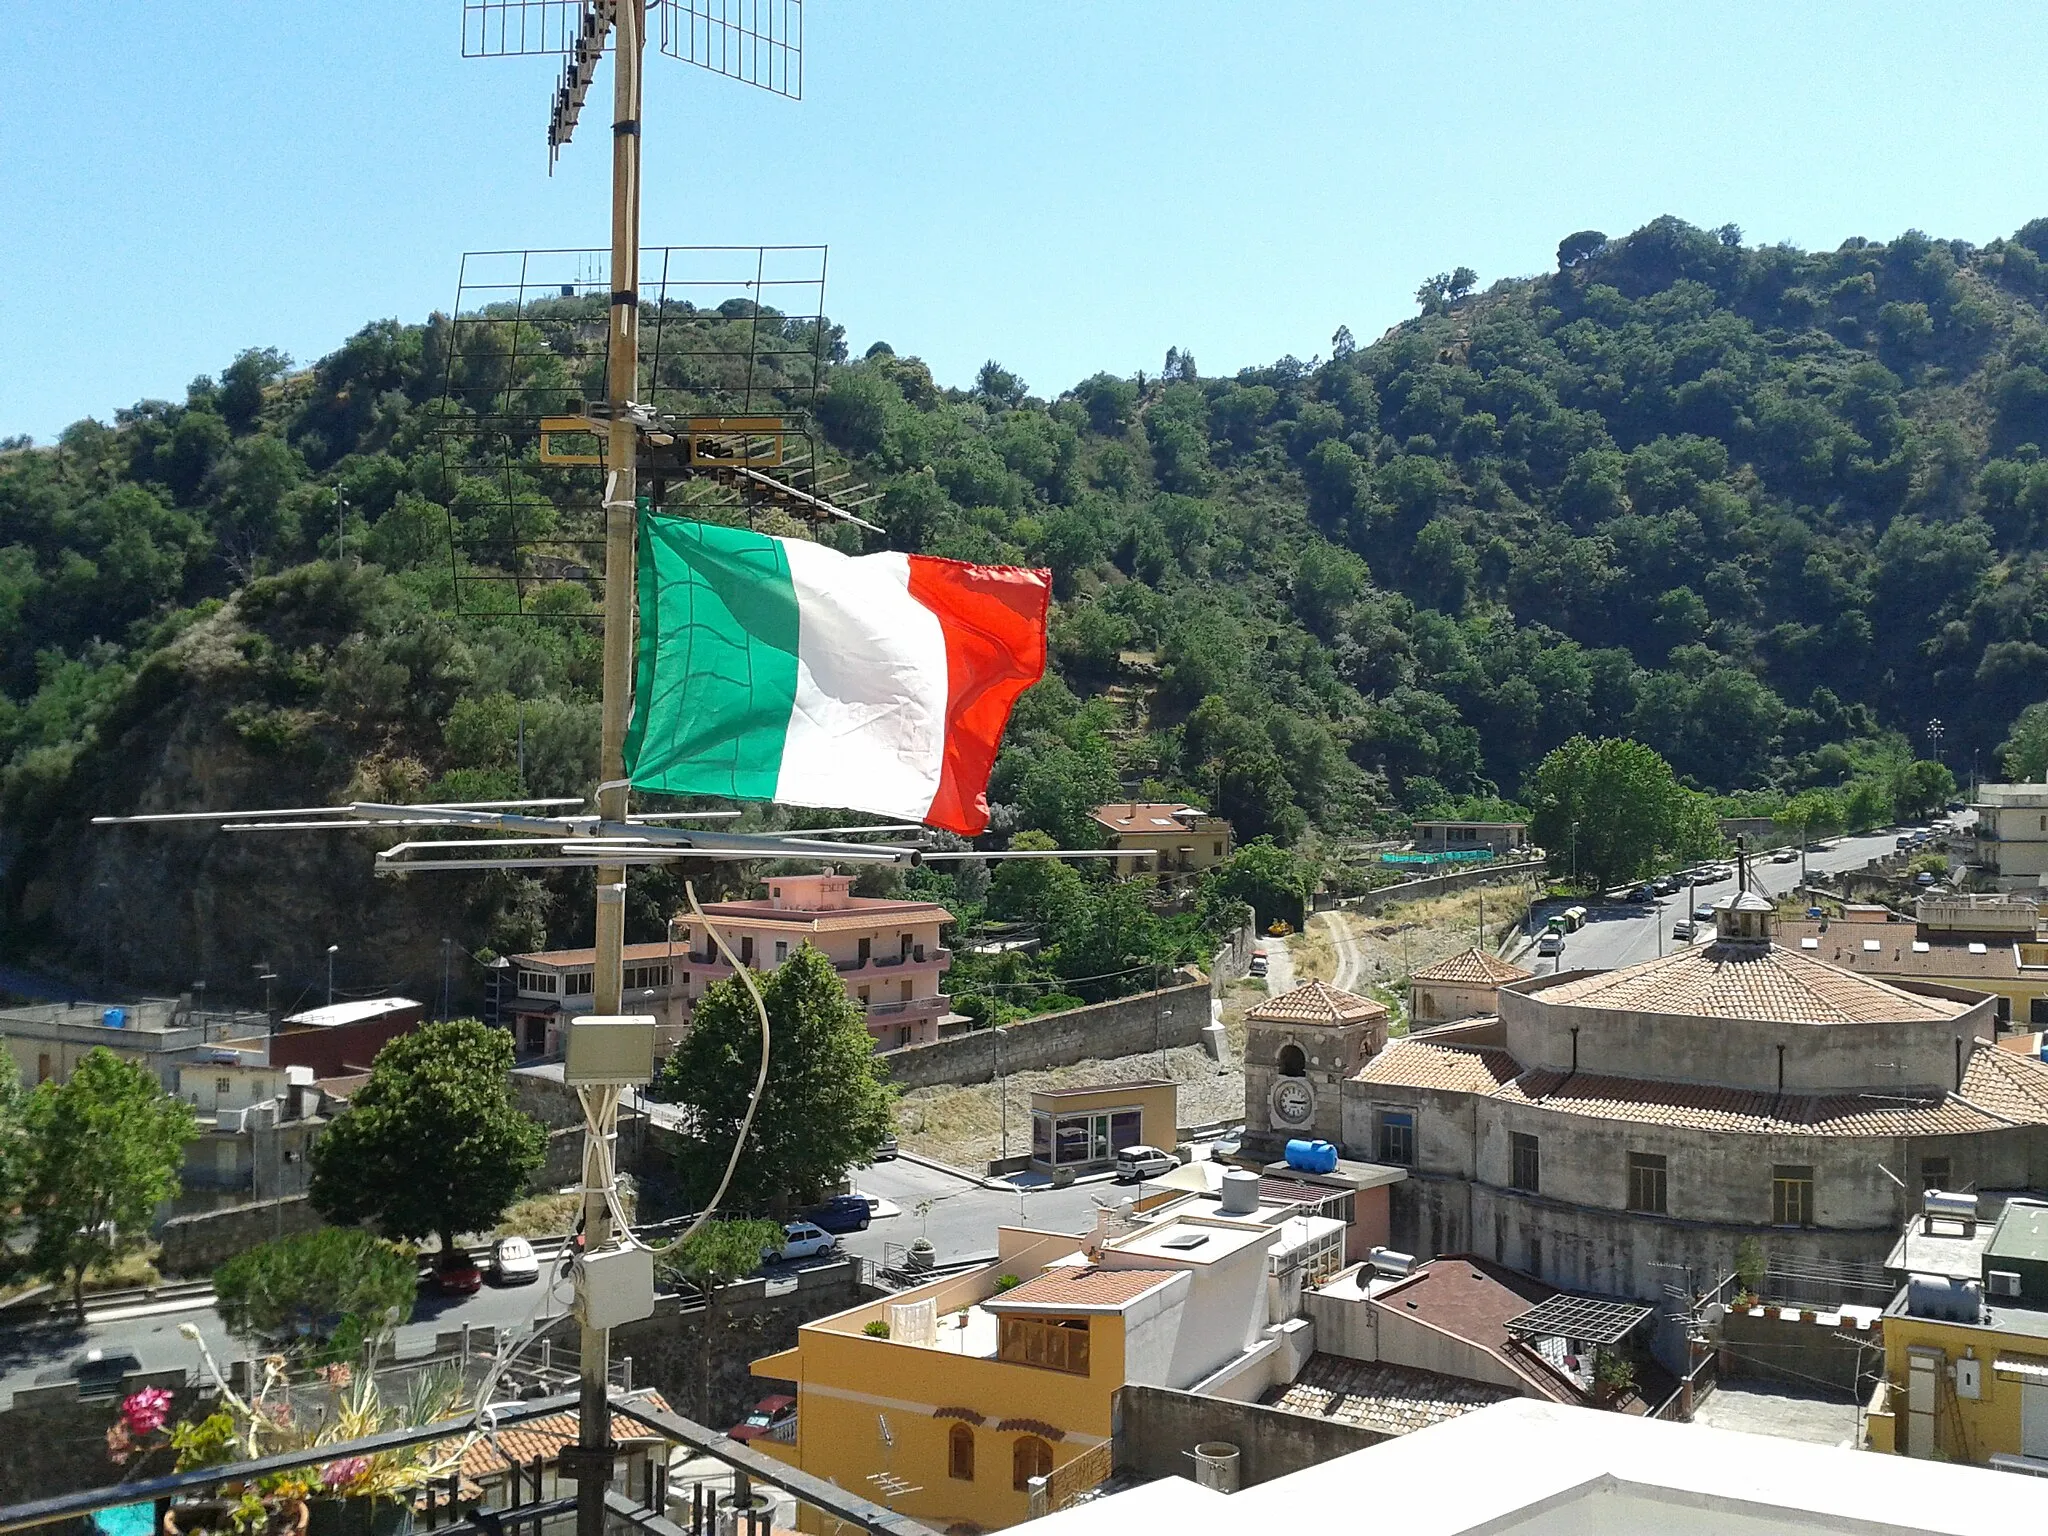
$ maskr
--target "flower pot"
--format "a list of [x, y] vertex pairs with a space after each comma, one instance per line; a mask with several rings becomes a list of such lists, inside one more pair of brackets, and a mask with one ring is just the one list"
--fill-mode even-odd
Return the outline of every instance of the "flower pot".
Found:
[[310, 1501], [310, 1518], [306, 1536], [407, 1536], [413, 1526], [413, 1511], [409, 1500], [358, 1496], [341, 1498], [315, 1498]]
[[[240, 1500], [228, 1499], [209, 1499], [174, 1502], [165, 1510], [164, 1527], [167, 1536], [200, 1536], [204, 1532], [216, 1536], [237, 1531], [235, 1516]], [[264, 1500], [267, 1519], [253, 1536], [305, 1536], [309, 1518], [308, 1504], [298, 1498], [278, 1501]]]

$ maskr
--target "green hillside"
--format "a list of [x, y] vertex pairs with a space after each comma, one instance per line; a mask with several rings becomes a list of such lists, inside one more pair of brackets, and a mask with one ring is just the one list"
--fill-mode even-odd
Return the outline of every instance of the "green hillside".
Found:
[[[1002, 826], [1083, 839], [1082, 809], [1122, 793], [1190, 797], [1283, 844], [1397, 828], [1404, 818], [1519, 796], [1543, 755], [1576, 733], [1639, 737], [1696, 787], [1762, 807], [1810, 786], [1893, 783], [1940, 716], [1949, 766], [1989, 772], [2019, 710], [2048, 696], [2048, 464], [2048, 219], [1982, 248], [1918, 235], [1810, 254], [1662, 219], [1624, 238], [1571, 235], [1554, 274], [1478, 289], [1466, 270], [1422, 285], [1419, 316], [1364, 347], [1339, 330], [1328, 355], [1209, 379], [1177, 351], [1158, 377], [1090, 377], [1049, 399], [993, 363], [970, 391], [940, 389], [917, 359], [880, 346], [835, 366], [818, 412], [832, 445], [874, 486], [892, 547], [1053, 568], [1057, 673], [1021, 709], [992, 787]], [[454, 895], [371, 885], [361, 839], [286, 847], [211, 836], [84, 833], [91, 811], [304, 801], [355, 794], [581, 793], [595, 776], [597, 657], [581, 586], [547, 588], [538, 619], [457, 617], [449, 542], [488, 535], [502, 498], [440, 444], [446, 324], [375, 323], [308, 370], [258, 350], [188, 390], [0, 453], [0, 848], [9, 945], [172, 985], [201, 953], [217, 975], [333, 941], [389, 956], [391, 975], [437, 975], [439, 937], [505, 948], [574, 935], [584, 907], [536, 881], [493, 878]], [[557, 483], [529, 465], [518, 494], [544, 511]], [[644, 932], [666, 890], [643, 882], [633, 921]], [[334, 563], [338, 486], [349, 561]], [[523, 357], [495, 385], [536, 383]]]

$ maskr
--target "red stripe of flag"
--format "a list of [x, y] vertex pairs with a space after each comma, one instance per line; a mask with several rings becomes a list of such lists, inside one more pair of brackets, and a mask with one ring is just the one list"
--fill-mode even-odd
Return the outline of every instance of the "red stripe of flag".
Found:
[[1050, 582], [1049, 570], [971, 564], [915, 554], [909, 557], [909, 593], [939, 617], [945, 639], [948, 673], [948, 701], [942, 778], [926, 822], [963, 835], [980, 834], [989, 822], [986, 786], [1009, 717], [1018, 698], [1044, 675]]

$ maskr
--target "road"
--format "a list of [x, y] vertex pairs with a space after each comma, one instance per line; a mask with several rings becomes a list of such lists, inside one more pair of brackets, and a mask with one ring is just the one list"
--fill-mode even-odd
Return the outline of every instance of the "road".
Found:
[[1341, 990], [1362, 993], [1365, 989], [1366, 957], [1353, 936], [1349, 921], [1341, 911], [1329, 911], [1315, 914], [1309, 920], [1311, 925], [1319, 923], [1326, 927], [1331, 939], [1335, 958], [1335, 973], [1332, 985]]
[[[880, 1261], [886, 1244], [907, 1245], [921, 1235], [933, 1243], [939, 1263], [995, 1253], [998, 1224], [1082, 1234], [1093, 1228], [1098, 1201], [1112, 1206], [1136, 1190], [1105, 1181], [1084, 1182], [1062, 1189], [998, 1190], [953, 1173], [903, 1158], [858, 1171], [854, 1183], [864, 1192], [878, 1195], [901, 1211], [841, 1240], [845, 1252]], [[84, 1328], [66, 1324], [0, 1330], [0, 1408], [39, 1377], [60, 1373], [88, 1349], [137, 1356], [141, 1370], [200, 1369], [197, 1350], [180, 1332], [181, 1324], [195, 1324], [222, 1367], [243, 1351], [228, 1334], [211, 1305], [90, 1321]], [[565, 1282], [550, 1292], [545, 1284], [509, 1289], [489, 1286], [467, 1299], [423, 1294], [396, 1341], [401, 1358], [427, 1353], [437, 1333], [470, 1326], [516, 1327], [556, 1315], [567, 1309], [569, 1288]], [[771, 1283], [801, 1266], [773, 1265], [767, 1269]]]
[[[1523, 956], [1523, 963], [1545, 974], [1558, 969], [1582, 970], [1616, 969], [1671, 953], [1684, 942], [1671, 938], [1671, 928], [1697, 904], [1712, 904], [1736, 893], [1733, 877], [1715, 884], [1681, 888], [1677, 894], [1651, 903], [1585, 903], [1589, 916], [1585, 928], [1565, 940], [1564, 953], [1554, 960]], [[1859, 836], [1842, 837], [1833, 847], [1807, 855], [1808, 870], [1834, 872], [1859, 868], [1877, 856], [1895, 850], [1895, 829]], [[1799, 863], [1773, 864], [1767, 857], [1753, 866], [1756, 881], [1773, 896], [1794, 888], [1801, 879]], [[1539, 923], [1544, 914], [1571, 904], [1562, 901], [1538, 906]]]

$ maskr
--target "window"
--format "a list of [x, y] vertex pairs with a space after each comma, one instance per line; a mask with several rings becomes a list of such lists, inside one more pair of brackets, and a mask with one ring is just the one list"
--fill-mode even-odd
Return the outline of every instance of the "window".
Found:
[[1013, 1454], [1013, 1490], [1028, 1493], [1031, 1478], [1049, 1476], [1052, 1469], [1052, 1452], [1050, 1444], [1037, 1436], [1025, 1435], [1017, 1441]]
[[904, 980], [899, 983], [899, 1000], [905, 1002], [912, 1000], [913, 990], [913, 983], [909, 980]]
[[1051, 1116], [1043, 1113], [1034, 1113], [1032, 1117], [1032, 1157], [1042, 1161], [1050, 1161], [1052, 1156], [1053, 1133]]
[[1224, 853], [1224, 844], [1219, 840], [1212, 843], [1212, 856], [1220, 859]]
[[518, 988], [522, 993], [552, 995], [558, 993], [558, 978], [554, 974], [522, 970], [518, 974]]
[[783, 940], [777, 940], [774, 947], [774, 955], [775, 963], [779, 966], [788, 959], [788, 942]]
[[564, 996], [590, 995], [593, 989], [594, 976], [592, 972], [569, 973], [562, 977]]
[[216, 1079], [216, 1094], [221, 1095], [231, 1095], [233, 1088], [233, 1079], [225, 1077]]
[[1290, 1042], [1282, 1046], [1277, 1059], [1277, 1069], [1280, 1075], [1290, 1077], [1300, 1077], [1305, 1075], [1306, 1061], [1305, 1054], [1298, 1045]]
[[864, 966], [870, 961], [872, 950], [872, 937], [862, 937], [858, 942], [857, 964]]
[[870, 1002], [870, 986], [864, 985], [858, 988], [857, 996], [859, 1002], [865, 1005]]
[[1952, 1160], [1946, 1157], [1930, 1157], [1921, 1159], [1920, 1166], [1921, 1189], [1950, 1190], [1953, 1176]]
[[999, 1320], [998, 1358], [1003, 1362], [1024, 1364], [1079, 1375], [1088, 1375], [1090, 1350], [1089, 1326], [1086, 1319], [1004, 1314]]
[[1537, 1136], [1511, 1132], [1511, 1187], [1533, 1193], [1539, 1190], [1539, 1150]]
[[1528, 1241], [1528, 1273], [1541, 1277], [1543, 1264], [1543, 1254], [1541, 1238], [1531, 1237]]
[[752, 966], [754, 959], [754, 940], [752, 935], [741, 937], [739, 949], [739, 959], [742, 966]]
[[1140, 1111], [1132, 1109], [1111, 1111], [1110, 1145], [1113, 1153], [1127, 1147], [1141, 1142]]
[[949, 1476], [957, 1480], [972, 1481], [974, 1476], [975, 1441], [973, 1427], [965, 1423], [957, 1422], [949, 1429]]
[[1805, 1227], [1814, 1225], [1813, 1168], [1805, 1165], [1774, 1165], [1772, 1182], [1774, 1225]]
[[670, 968], [665, 964], [625, 968], [624, 974], [624, 988], [628, 991], [650, 990], [667, 987], [670, 983]]
[[1627, 1209], [1656, 1214], [1667, 1214], [1667, 1162], [1663, 1155], [1628, 1153], [1628, 1190]]
[[1411, 1110], [1382, 1110], [1379, 1115], [1379, 1156], [1381, 1162], [1408, 1166], [1414, 1162], [1415, 1148], [1415, 1116]]

